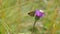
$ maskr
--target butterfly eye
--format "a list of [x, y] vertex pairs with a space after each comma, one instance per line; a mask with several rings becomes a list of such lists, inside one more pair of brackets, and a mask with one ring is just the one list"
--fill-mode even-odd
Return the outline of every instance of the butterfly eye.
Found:
[[31, 11], [33, 12], [30, 12], [27, 14], [33, 17], [35, 15], [35, 11]]

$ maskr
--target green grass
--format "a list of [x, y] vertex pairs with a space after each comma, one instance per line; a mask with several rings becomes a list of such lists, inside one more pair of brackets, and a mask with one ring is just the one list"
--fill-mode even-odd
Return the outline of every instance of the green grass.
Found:
[[[39, 9], [40, 9], [44, 10], [45, 14], [46, 15], [42, 18], [40, 18], [42, 19], [37, 22], [38, 24], [38, 22], [41, 23], [39, 22], [43, 23], [44, 27], [48, 28], [46, 29], [48, 30], [45, 30], [42, 28], [37, 27], [37, 24], [36, 27], [38, 31], [34, 30], [37, 31], [33, 33], [38, 34], [60, 34], [58, 31], [60, 31], [60, 17], [59, 13], [60, 7], [60, 1], [59, 3], [60, 0], [49, 0], [45, 2], [44, 0], [2, 0], [2, 3], [1, 0], [0, 1], [0, 34], [24, 34], [22, 33], [27, 34], [31, 34], [31, 31], [28, 29], [31, 29], [33, 25], [34, 19], [34, 17], [29, 16], [27, 13], [34, 10]], [[44, 33], [45, 32], [47, 33]]]

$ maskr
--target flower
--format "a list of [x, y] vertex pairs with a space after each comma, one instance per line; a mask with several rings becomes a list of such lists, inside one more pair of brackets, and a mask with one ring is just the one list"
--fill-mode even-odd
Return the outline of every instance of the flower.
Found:
[[42, 10], [36, 10], [35, 12], [35, 16], [39, 17], [43, 17], [44, 15], [44, 11]]

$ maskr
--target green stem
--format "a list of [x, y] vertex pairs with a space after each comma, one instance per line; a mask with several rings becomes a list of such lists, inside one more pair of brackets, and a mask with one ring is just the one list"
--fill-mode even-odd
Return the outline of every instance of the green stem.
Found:
[[33, 34], [35, 26], [35, 25], [37, 21], [35, 19], [32, 30], [32, 34]]
[[35, 27], [36, 22], [38, 21], [40, 17], [35, 16], [35, 19], [32, 30], [32, 34], [33, 34]]

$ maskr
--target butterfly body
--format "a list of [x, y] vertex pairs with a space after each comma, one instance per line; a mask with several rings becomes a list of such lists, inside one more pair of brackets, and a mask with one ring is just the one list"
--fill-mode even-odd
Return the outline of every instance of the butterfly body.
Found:
[[27, 14], [33, 17], [34, 17], [35, 13], [35, 11], [32, 11]]

